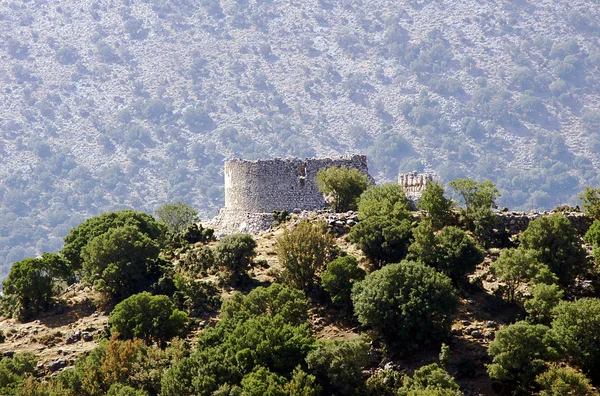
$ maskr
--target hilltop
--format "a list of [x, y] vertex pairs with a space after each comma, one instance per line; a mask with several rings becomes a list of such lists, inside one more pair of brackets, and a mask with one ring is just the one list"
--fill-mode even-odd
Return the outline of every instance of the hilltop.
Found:
[[126, 207], [152, 212], [160, 203], [182, 200], [200, 209], [205, 217], [214, 215], [223, 202], [222, 160], [235, 156], [249, 159], [277, 156], [320, 156], [362, 151], [369, 155], [371, 172], [379, 181], [395, 179], [399, 171], [433, 170], [445, 181], [464, 176], [494, 180], [503, 194], [498, 204], [516, 209], [549, 208], [563, 202], [577, 203], [576, 194], [585, 185], [597, 185], [600, 147], [598, 104], [600, 52], [598, 44], [600, 5], [594, 2], [536, 1], [376, 1], [372, 0], [295, 2], [275, 1], [64, 0], [60, 4], [40, 0], [24, 2], [8, 1], [0, 5], [0, 151], [2, 158], [0, 196], [0, 275], [5, 275], [12, 261], [62, 247], [62, 237], [84, 218], [109, 210]]

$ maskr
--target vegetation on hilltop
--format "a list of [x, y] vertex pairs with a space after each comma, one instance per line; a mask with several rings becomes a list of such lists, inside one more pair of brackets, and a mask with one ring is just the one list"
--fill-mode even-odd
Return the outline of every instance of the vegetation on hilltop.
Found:
[[[78, 241], [57, 253], [16, 263], [4, 284], [1, 312], [23, 321], [38, 318], [66, 302], [60, 300], [60, 290], [79, 280], [103, 295], [102, 305], [109, 315], [106, 328], [97, 334], [99, 344], [87, 354], [80, 354], [72, 366], [51, 376], [38, 372], [35, 355], [21, 354], [0, 358], [0, 387], [5, 394], [82, 395], [216, 395], [402, 395], [425, 394], [455, 395], [477, 391], [486, 382], [485, 394], [556, 394], [570, 388], [582, 395], [598, 394], [591, 386], [598, 386], [600, 311], [598, 272], [589, 258], [582, 254], [584, 239], [561, 213], [533, 219], [511, 248], [504, 247], [491, 228], [475, 235], [468, 214], [492, 207], [489, 195], [463, 208], [456, 224], [436, 229], [432, 220], [442, 212], [411, 212], [405, 194], [392, 185], [372, 186], [358, 198], [359, 221], [347, 235], [334, 235], [325, 222], [294, 217], [278, 231], [257, 239], [247, 234], [234, 234], [215, 241], [211, 238], [189, 241], [175, 236], [151, 216], [132, 211], [106, 213], [90, 219], [71, 230], [69, 240]], [[349, 244], [364, 223], [370, 232], [395, 241], [399, 232], [405, 242], [387, 245], [384, 257], [355, 249], [365, 243]], [[324, 333], [323, 320], [346, 329], [343, 337]], [[272, 260], [258, 259], [259, 242], [271, 246]], [[463, 324], [481, 319], [485, 312], [487, 334]], [[496, 191], [493, 184], [460, 180], [460, 185], [486, 186], [487, 191]], [[597, 227], [591, 227], [584, 241], [596, 244]], [[434, 202], [446, 202], [445, 192], [437, 185]], [[493, 290], [488, 280], [497, 277]], [[182, 236], [191, 227], [180, 227]], [[460, 360], [453, 350], [461, 348]], [[129, 281], [109, 283], [107, 279]], [[488, 318], [502, 318], [500, 324]]]

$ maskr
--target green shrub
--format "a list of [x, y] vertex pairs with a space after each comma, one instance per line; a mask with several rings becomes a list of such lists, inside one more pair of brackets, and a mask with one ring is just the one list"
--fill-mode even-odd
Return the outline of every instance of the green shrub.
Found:
[[187, 316], [185, 313], [174, 308], [173, 304], [167, 296], [161, 295], [153, 296], [147, 292], [135, 294], [117, 304], [110, 315], [109, 322], [111, 325], [111, 331], [116, 332], [126, 339], [130, 339], [134, 337], [140, 338], [144, 340], [148, 343], [151, 341], [165, 341], [179, 335], [183, 334], [186, 328]]
[[497, 207], [495, 200], [501, 195], [492, 181], [487, 181], [479, 183], [471, 179], [457, 179], [450, 182], [450, 185], [462, 198], [465, 208], [461, 210], [461, 216], [469, 229], [482, 241], [488, 241], [491, 229], [495, 221], [495, 217], [491, 209]]
[[594, 379], [600, 377], [600, 299], [592, 298], [582, 298], [572, 302], [564, 301], [559, 303], [553, 311], [554, 317], [552, 324], [553, 329], [555, 330], [562, 345], [573, 361], [577, 364]]
[[366, 274], [364, 270], [358, 267], [358, 262], [353, 256], [344, 256], [336, 259], [329, 263], [326, 268], [321, 277], [321, 283], [323, 287], [329, 294], [333, 304], [344, 307], [352, 307], [351, 295], [352, 287], [355, 282], [363, 280]]
[[412, 228], [408, 206], [408, 201], [401, 186], [397, 184], [386, 184], [371, 187], [360, 196], [358, 205], [359, 217], [359, 223], [352, 228], [349, 236], [351, 241], [357, 244], [363, 252], [375, 266], [379, 267], [385, 263], [396, 262], [404, 258], [407, 252]]
[[516, 292], [521, 285], [528, 281], [547, 283], [552, 283], [556, 281], [556, 277], [551, 273], [547, 265], [542, 263], [537, 259], [538, 255], [536, 251], [520, 248], [516, 249], [505, 249], [497, 260], [492, 265], [492, 269], [502, 282], [506, 283], [507, 287], [507, 300], [510, 302], [516, 302]]
[[476, 244], [465, 232], [458, 228], [453, 226], [449, 226], [443, 228], [435, 237], [434, 241], [436, 246], [435, 255], [435, 263], [434, 267], [452, 279], [455, 284], [465, 283], [466, 279], [466, 275], [475, 271], [476, 265], [482, 262], [484, 255], [482, 250], [478, 248]]
[[427, 185], [418, 202], [418, 208], [427, 212], [427, 215], [433, 225], [434, 229], [438, 230], [450, 224], [453, 218], [451, 211], [453, 204], [452, 200], [445, 197], [443, 186], [437, 182], [432, 182]]
[[458, 396], [462, 394], [459, 386], [449, 374], [435, 363], [421, 367], [413, 373], [413, 377], [405, 376], [402, 385], [397, 392], [399, 396], [419, 395], [454, 396]]
[[148, 289], [162, 276], [161, 262], [158, 257], [160, 250], [158, 243], [153, 240], [135, 226], [128, 226], [113, 228], [89, 241], [82, 250], [83, 268], [86, 274], [85, 279], [93, 283], [98, 290], [106, 293], [111, 297], [118, 301], [131, 295]]
[[531, 290], [532, 297], [524, 302], [524, 307], [528, 314], [528, 321], [535, 323], [549, 325], [553, 318], [553, 310], [559, 303], [562, 300], [564, 293], [557, 284], [552, 284], [550, 285], [541, 283], [533, 286]]
[[151, 215], [131, 210], [124, 210], [117, 212], [109, 212], [90, 218], [71, 230], [68, 235], [64, 237], [65, 244], [61, 252], [71, 264], [73, 270], [77, 270], [81, 268], [83, 260], [81, 256], [83, 248], [93, 239], [105, 233], [111, 229], [126, 226], [135, 226], [142, 233], [152, 240], [159, 241], [163, 236], [165, 231], [164, 227], [154, 219]]
[[594, 391], [588, 378], [580, 372], [568, 366], [564, 367], [553, 365], [545, 372], [536, 377], [536, 382], [541, 386], [540, 396], [560, 396], [564, 395], [577, 396], [582, 396], [597, 395], [597, 391]]
[[158, 219], [166, 225], [168, 230], [173, 233], [182, 233], [186, 230], [188, 226], [196, 222], [198, 213], [194, 208], [180, 201], [176, 203], [167, 203], [160, 206], [155, 210]]
[[242, 276], [247, 275], [247, 271], [251, 268], [253, 260], [256, 255], [255, 249], [257, 245], [251, 234], [234, 234], [223, 237], [219, 244], [215, 249], [215, 258], [218, 265], [229, 273], [231, 280], [234, 284], [239, 281]]
[[4, 357], [0, 359], [0, 394], [7, 395], [15, 395], [20, 394], [20, 390], [26, 378], [30, 377], [36, 374], [37, 358], [31, 353], [26, 352], [22, 353], [17, 353], [10, 358], [8, 357]]
[[586, 272], [587, 268], [586, 255], [576, 231], [572, 226], [569, 220], [561, 214], [555, 214], [548, 217], [541, 217], [530, 222], [528, 228], [524, 231], [519, 240], [522, 248], [536, 251], [538, 259], [541, 263], [546, 264], [553, 273], [558, 277], [559, 281], [562, 285], [567, 285], [578, 275]]
[[362, 375], [362, 369], [368, 364], [368, 354], [369, 346], [361, 339], [350, 341], [342, 340], [326, 341], [318, 343], [316, 348], [307, 355], [306, 360], [309, 369], [315, 376], [326, 394], [361, 395], [365, 393], [365, 381]]
[[350, 210], [355, 210], [357, 206], [356, 202], [359, 196], [370, 186], [366, 176], [357, 169], [350, 169], [342, 167], [331, 167], [329, 168], [320, 170], [317, 175], [315, 180], [319, 188], [319, 191], [332, 198], [332, 206], [335, 212], [344, 212]]
[[556, 361], [560, 356], [560, 348], [555, 334], [547, 326], [529, 324], [525, 322], [518, 322], [496, 332], [495, 340], [489, 345], [488, 352], [492, 359], [492, 363], [487, 366], [488, 373], [492, 379], [502, 382], [515, 389], [527, 390], [536, 376], [545, 370], [547, 362]]
[[398, 389], [402, 386], [402, 375], [393, 369], [384, 369], [376, 372], [367, 379], [366, 384], [366, 394], [369, 396], [397, 396]]
[[307, 291], [312, 289], [315, 281], [315, 277], [323, 270], [326, 263], [330, 260], [335, 251], [335, 243], [333, 238], [326, 225], [323, 221], [316, 222], [306, 219], [299, 222], [292, 231], [284, 230], [284, 234], [278, 238], [276, 250], [278, 255], [278, 259], [284, 270], [282, 278], [285, 283], [295, 288]]
[[449, 334], [452, 317], [457, 307], [457, 298], [450, 279], [446, 276], [423, 264], [405, 261], [398, 264], [390, 264], [379, 270], [375, 271], [353, 287], [352, 296], [356, 316], [363, 325], [371, 326], [379, 331], [398, 347], [409, 350], [415, 350], [420, 346], [439, 342]]
[[177, 289], [173, 296], [173, 301], [175, 301], [178, 308], [183, 310], [189, 314], [203, 312], [214, 310], [220, 306], [220, 300], [219, 293], [215, 285], [209, 281], [203, 281], [190, 278], [181, 274], [176, 274], [174, 280], [174, 284]]
[[277, 283], [274, 283], [268, 287], [257, 287], [245, 296], [239, 292], [235, 293], [228, 299], [223, 302], [221, 309], [221, 319], [225, 321], [240, 322], [244, 321], [256, 316], [267, 314], [281, 316], [288, 323], [298, 325], [305, 323], [308, 318], [308, 304], [303, 292]]

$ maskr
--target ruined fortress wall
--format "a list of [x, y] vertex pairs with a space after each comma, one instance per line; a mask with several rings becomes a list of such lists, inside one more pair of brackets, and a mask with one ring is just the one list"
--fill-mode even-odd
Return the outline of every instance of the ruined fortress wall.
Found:
[[327, 206], [323, 196], [319, 191], [315, 181], [316, 174], [319, 170], [334, 166], [356, 168], [368, 177], [372, 184], [374, 182], [368, 172], [366, 155], [354, 155], [335, 158], [310, 159], [281, 159], [249, 161], [236, 159], [229, 161], [225, 164], [225, 209], [242, 212], [259, 213], [269, 213], [275, 210], [286, 210], [291, 211], [295, 209], [308, 210], [320, 209]]

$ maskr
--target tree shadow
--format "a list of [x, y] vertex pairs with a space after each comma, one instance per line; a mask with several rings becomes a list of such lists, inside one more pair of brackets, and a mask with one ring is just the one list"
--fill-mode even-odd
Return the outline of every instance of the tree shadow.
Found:
[[97, 307], [88, 299], [84, 300], [85, 301], [78, 302], [71, 306], [60, 305], [51, 311], [36, 318], [44, 325], [50, 328], [62, 327], [74, 323], [83, 318], [91, 316], [93, 313], [97, 311]]

